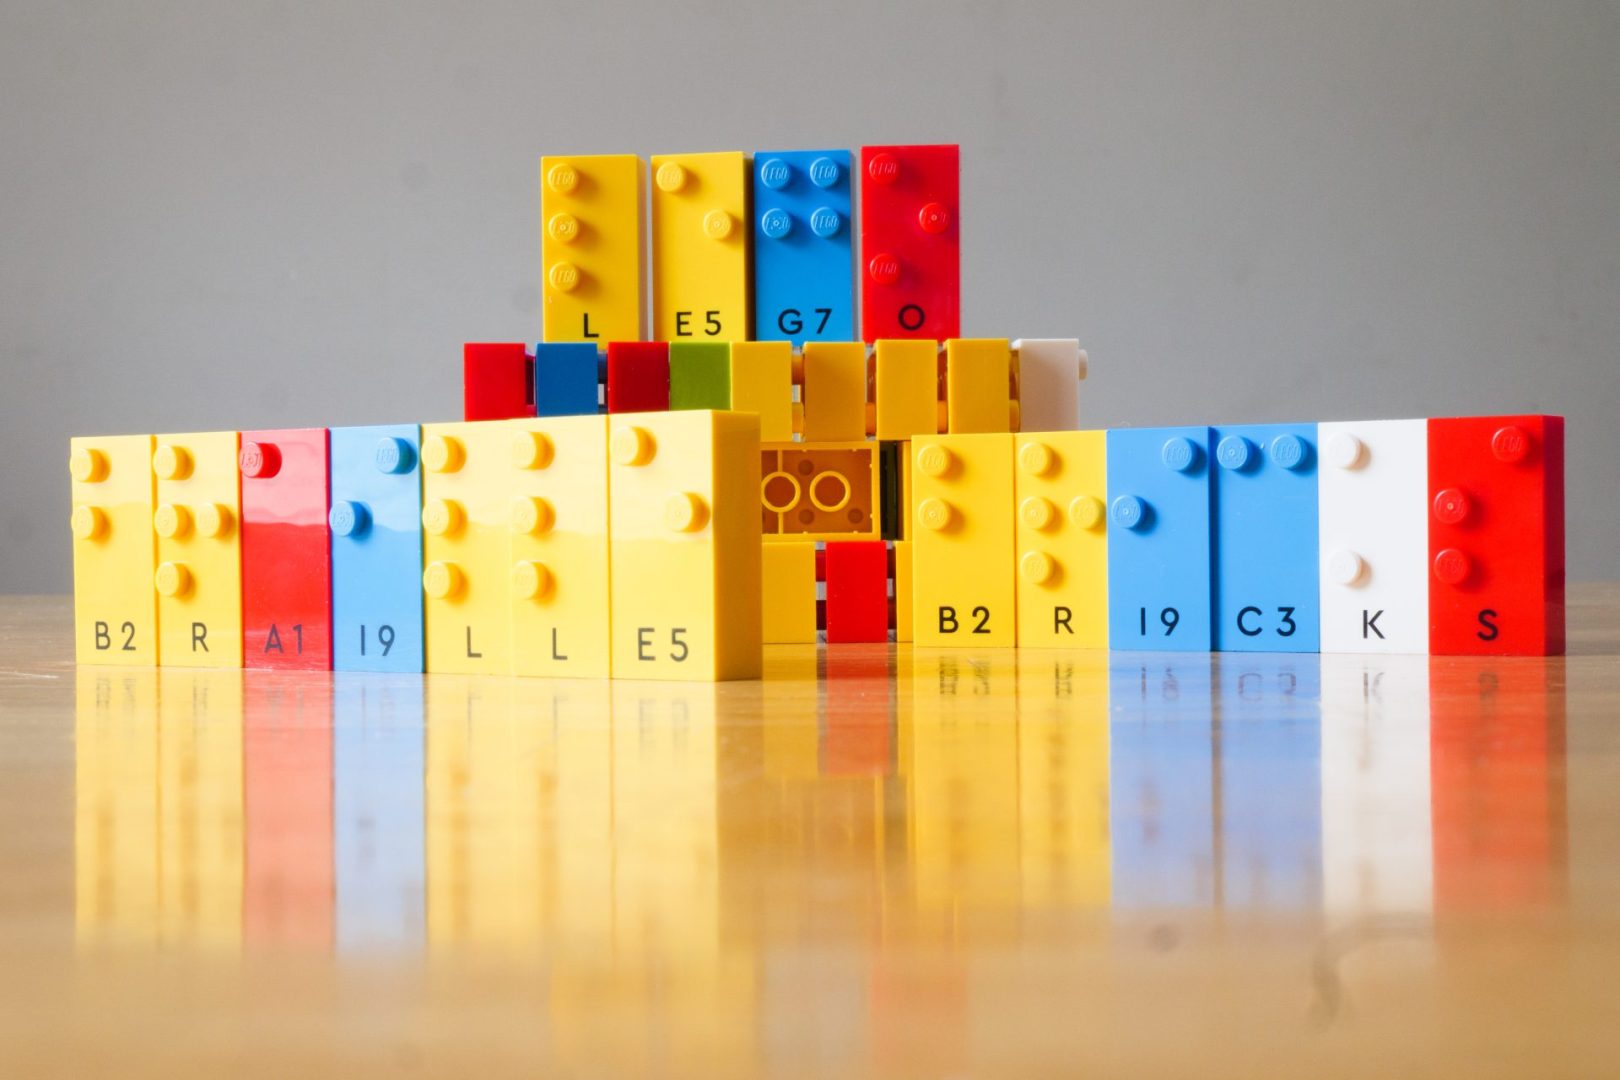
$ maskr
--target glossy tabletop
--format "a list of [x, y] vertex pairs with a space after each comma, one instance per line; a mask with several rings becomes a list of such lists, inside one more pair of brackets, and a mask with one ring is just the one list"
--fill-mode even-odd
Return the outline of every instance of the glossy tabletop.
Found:
[[733, 1076], [1616, 1076], [1620, 1059], [1620, 587], [1572, 589], [1570, 657], [1514, 660], [767, 647], [765, 681], [715, 686], [467, 677], [74, 668], [66, 599], [0, 599], [0, 1075]]

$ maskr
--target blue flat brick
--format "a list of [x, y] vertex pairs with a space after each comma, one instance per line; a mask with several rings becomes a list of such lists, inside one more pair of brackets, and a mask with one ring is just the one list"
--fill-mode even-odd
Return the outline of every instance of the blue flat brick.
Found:
[[1318, 652], [1320, 643], [1317, 428], [1315, 424], [1238, 425], [1213, 429], [1214, 571], [1214, 647], [1217, 651], [1278, 652]]
[[791, 341], [796, 347], [807, 341], [855, 341], [850, 152], [845, 150], [755, 152], [753, 190], [754, 296], [755, 341]]
[[331, 500], [333, 607], [333, 669], [359, 671], [422, 672], [423, 668], [423, 632], [420, 437], [417, 425], [331, 428]]
[[600, 412], [598, 388], [601, 381], [597, 345], [586, 342], [573, 343], [541, 343], [536, 345], [534, 363], [536, 416], [592, 415]]

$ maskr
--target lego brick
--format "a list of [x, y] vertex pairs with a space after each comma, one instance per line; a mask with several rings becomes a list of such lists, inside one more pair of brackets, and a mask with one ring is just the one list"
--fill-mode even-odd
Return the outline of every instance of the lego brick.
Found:
[[864, 344], [857, 342], [810, 341], [805, 344], [802, 352], [803, 374], [803, 442], [855, 441], [866, 438], [867, 353]]
[[606, 385], [605, 402], [609, 413], [664, 411], [670, 408], [670, 374], [668, 345], [663, 342], [615, 342], [608, 343], [606, 351]]
[[669, 343], [669, 409], [674, 410], [725, 410], [731, 408], [731, 350], [728, 343], [703, 341], [681, 341]]
[[798, 347], [813, 341], [849, 342], [854, 336], [854, 300], [851, 179], [851, 154], [846, 150], [757, 152], [753, 159], [754, 339], [761, 341], [787, 341]]
[[1087, 376], [1088, 358], [1076, 339], [1019, 339], [1012, 342], [1017, 383], [1019, 430], [1041, 432], [1078, 430], [1080, 411], [1080, 383]]
[[412, 673], [424, 670], [422, 563], [422, 482], [419, 464], [420, 428], [411, 424], [330, 429], [330, 512], [332, 584], [333, 666], [335, 670]]
[[922, 437], [912, 443], [915, 520], [913, 559], [913, 636], [918, 645], [1013, 647], [1016, 642], [1014, 570], [1013, 438], [1005, 433]]
[[252, 668], [328, 670], [332, 665], [332, 611], [328, 433], [324, 428], [243, 432], [238, 459], [241, 476], [242, 619], [245, 666]]
[[793, 437], [792, 410], [792, 346], [786, 342], [733, 342], [730, 347], [731, 362], [730, 371], [731, 394], [730, 408], [736, 411], [757, 413], [760, 419], [761, 440], [767, 442], [790, 442]]
[[762, 446], [762, 475], [763, 531], [767, 539], [819, 540], [881, 538], [881, 521], [876, 500], [881, 491], [878, 470], [878, 444], [866, 441], [807, 445], [802, 443], [769, 443]]
[[826, 606], [827, 643], [882, 642], [888, 641], [889, 623], [889, 595], [888, 546], [883, 540], [855, 541], [828, 541], [825, 552]]
[[155, 486], [152, 465], [154, 439], [148, 435], [73, 438], [70, 443], [75, 637], [76, 658], [79, 664], [154, 666], [159, 662], [154, 520]]
[[510, 544], [509, 585], [511, 592], [512, 673], [520, 675], [605, 678], [609, 677], [607, 423], [605, 415], [515, 422], [509, 426], [508, 474], [499, 482], [506, 496]]
[[1560, 416], [1528, 415], [1429, 419], [1428, 426], [1430, 652], [1439, 655], [1558, 655], [1565, 650], [1564, 424]]
[[862, 179], [861, 216], [862, 337], [867, 343], [886, 338], [919, 338], [940, 342], [959, 336], [960, 275], [959, 262], [959, 153], [956, 145], [929, 146], [870, 146], [860, 149]]
[[602, 155], [540, 158], [541, 185], [543, 332], [546, 342], [638, 341], [645, 337], [644, 255], [646, 165], [637, 155]]
[[614, 418], [610, 428], [610, 543], [612, 671], [615, 678], [710, 680], [758, 678], [761, 668], [761, 553], [758, 419], [746, 413], [692, 411]]
[[1318, 468], [1320, 649], [1324, 652], [1367, 653], [1427, 653], [1429, 645], [1428, 591], [1427, 420], [1419, 419], [1319, 424], [1321, 462]]
[[1113, 650], [1209, 651], [1211, 647], [1212, 512], [1208, 428], [1190, 428], [1118, 429], [1107, 431], [1106, 454], [1109, 511], [1108, 578], [1109, 640]]
[[894, 560], [893, 589], [895, 642], [911, 642], [913, 638], [913, 541], [896, 539], [893, 543]]
[[158, 597], [159, 657], [163, 665], [236, 668], [242, 665], [242, 607], [240, 493], [237, 459], [239, 444], [237, 431], [157, 436], [153, 458], [157, 506], [154, 516], [158, 565], [155, 576]]
[[464, 348], [464, 420], [496, 420], [535, 415], [535, 374], [532, 359], [523, 343], [465, 343]]
[[1018, 644], [1022, 647], [1108, 648], [1108, 570], [1106, 433], [1102, 431], [1061, 431], [1023, 434], [1014, 440], [1016, 457], [1015, 503], [1017, 507], [1015, 554]]
[[1318, 440], [1316, 424], [1268, 424], [1218, 427], [1211, 432], [1215, 466], [1211, 476], [1213, 511], [1213, 645], [1216, 651], [1286, 653], [1319, 652], [1318, 505]]
[[653, 338], [665, 341], [696, 337], [725, 341], [748, 340], [750, 329], [748, 260], [749, 256], [749, 161], [742, 152], [653, 156], [652, 228]]
[[422, 426], [424, 603], [425, 661], [426, 671], [471, 674], [506, 674], [510, 672], [511, 564], [510, 560], [509, 502], [513, 422], [427, 424]]
[[903, 440], [915, 436], [937, 434], [939, 427], [939, 357], [937, 344], [931, 340], [913, 341], [884, 339], [877, 342], [875, 348], [875, 373], [876, 437], [880, 440]]
[[952, 339], [945, 342], [947, 421], [946, 430], [951, 433], [1004, 433], [1012, 430], [1011, 405], [1011, 352], [1007, 339]]
[[762, 552], [762, 639], [765, 644], [815, 644], [817, 637], [816, 544], [812, 541], [764, 544]]
[[541, 343], [535, 346], [534, 359], [535, 388], [534, 393], [534, 416], [592, 415], [601, 412], [598, 350], [594, 344], [583, 342]]

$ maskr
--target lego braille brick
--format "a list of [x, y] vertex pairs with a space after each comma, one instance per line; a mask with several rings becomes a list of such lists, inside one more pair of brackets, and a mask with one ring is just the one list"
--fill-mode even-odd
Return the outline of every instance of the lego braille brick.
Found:
[[1214, 466], [1212, 476], [1214, 649], [1226, 652], [1319, 652], [1318, 505], [1317, 424], [1222, 426], [1213, 430]]
[[153, 520], [157, 539], [156, 589], [158, 594], [159, 656], [163, 665], [236, 668], [242, 666], [242, 588], [238, 435], [237, 431], [157, 436], [153, 460], [157, 506]]
[[815, 644], [817, 637], [816, 544], [812, 541], [765, 544], [762, 551], [762, 639], [765, 644]]
[[238, 458], [241, 475], [242, 530], [241, 534], [243, 645], [246, 668], [329, 670], [332, 665], [332, 612], [328, 431], [323, 428], [243, 432]]
[[825, 552], [826, 602], [826, 631], [828, 643], [887, 642], [889, 635], [889, 594], [888, 545], [882, 540], [852, 541], [828, 541]]
[[861, 220], [862, 336], [867, 343], [886, 338], [919, 338], [940, 342], [959, 336], [960, 273], [959, 264], [959, 153], [956, 145], [929, 146], [870, 146], [861, 148]]
[[1430, 650], [1436, 655], [1557, 655], [1565, 651], [1564, 420], [1559, 416], [1526, 415], [1429, 419], [1428, 424]]
[[848, 150], [758, 152], [753, 156], [754, 338], [760, 341], [787, 341], [797, 346], [814, 341], [848, 342], [855, 336], [850, 154]]
[[878, 469], [878, 444], [866, 441], [846, 443], [769, 443], [762, 446], [762, 477], [763, 531], [767, 540], [817, 540], [881, 538], [881, 520], [877, 500], [880, 491]]
[[731, 406], [731, 348], [729, 343], [705, 341], [681, 341], [669, 343], [669, 409], [674, 410], [728, 410]]
[[862, 440], [866, 437], [867, 353], [865, 345], [858, 342], [811, 342], [806, 343], [802, 352], [803, 378], [803, 440], [808, 443]]
[[334, 670], [415, 673], [424, 670], [422, 563], [422, 484], [419, 460], [420, 432], [416, 424], [335, 428], [329, 432], [331, 469], [329, 526], [331, 533], [333, 656]]
[[913, 548], [913, 637], [918, 645], [1013, 647], [1016, 642], [1014, 563], [1013, 438], [1005, 433], [919, 437], [912, 444], [914, 511]]
[[535, 376], [533, 361], [523, 343], [466, 343], [464, 347], [464, 420], [494, 420], [532, 416], [535, 411]]
[[1004, 433], [1013, 430], [1011, 420], [1011, 352], [1007, 339], [952, 339], [945, 343], [947, 402], [947, 431], [953, 434], [968, 433]]
[[1102, 431], [1060, 431], [1024, 434], [1015, 438], [1016, 572], [1018, 643], [1020, 647], [1108, 648], [1108, 570], [1106, 433]]
[[894, 561], [894, 616], [895, 642], [911, 642], [913, 638], [913, 542], [908, 540], [893, 541]]
[[746, 413], [692, 411], [613, 418], [610, 425], [610, 543], [612, 670], [615, 679], [725, 680], [757, 678], [761, 670], [761, 554], [758, 419]]
[[939, 351], [935, 342], [884, 339], [877, 342], [875, 348], [875, 391], [876, 437], [880, 440], [900, 440], [939, 433]]
[[540, 158], [541, 187], [543, 331], [546, 342], [636, 341], [645, 338], [644, 255], [646, 165], [636, 154]]
[[607, 422], [605, 415], [516, 422], [509, 426], [508, 475], [501, 484], [506, 494], [510, 544], [509, 585], [511, 598], [512, 672], [518, 675], [605, 678], [609, 677]]
[[1427, 423], [1426, 419], [1320, 423], [1318, 436], [1321, 461], [1318, 468], [1320, 645], [1323, 652], [1370, 653], [1427, 653], [1429, 646]]
[[606, 406], [609, 413], [664, 411], [670, 408], [670, 385], [669, 346], [663, 342], [616, 342], [608, 343], [606, 351]]
[[583, 342], [566, 343], [540, 343], [535, 346], [534, 361], [535, 386], [534, 397], [535, 407], [533, 415], [544, 416], [592, 415], [601, 412], [598, 349], [594, 344]]
[[1079, 391], [1088, 369], [1087, 355], [1076, 339], [1019, 339], [1012, 342], [1018, 391], [1019, 430], [1036, 432], [1069, 431], [1079, 428], [1080, 406]]
[[1120, 429], [1107, 431], [1106, 448], [1109, 511], [1108, 576], [1109, 640], [1113, 650], [1209, 651], [1211, 646], [1212, 517], [1208, 427]]
[[469, 674], [507, 674], [511, 671], [510, 651], [511, 583], [509, 507], [513, 423], [497, 422], [428, 424], [422, 426], [423, 524], [425, 665], [427, 671]]
[[730, 408], [735, 411], [757, 413], [760, 419], [761, 440], [767, 442], [790, 442], [793, 437], [792, 406], [792, 346], [783, 342], [735, 342], [731, 344], [730, 389]]
[[652, 228], [653, 338], [666, 341], [697, 337], [729, 342], [747, 340], [750, 332], [749, 305], [749, 161], [742, 152], [653, 156]]
[[154, 666], [159, 662], [157, 595], [155, 591], [156, 548], [154, 531], [155, 489], [152, 465], [154, 439], [149, 435], [72, 438], [70, 445], [75, 629], [76, 659], [81, 664]]

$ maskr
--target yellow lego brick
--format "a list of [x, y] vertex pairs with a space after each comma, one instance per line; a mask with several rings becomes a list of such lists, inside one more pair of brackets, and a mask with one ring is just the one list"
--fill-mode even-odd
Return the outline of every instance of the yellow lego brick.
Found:
[[512, 671], [518, 675], [606, 678], [610, 675], [607, 459], [607, 416], [592, 415], [512, 421], [506, 490], [510, 544]]
[[803, 348], [803, 438], [805, 442], [859, 441], [866, 436], [867, 355], [865, 344], [858, 342], [806, 342]]
[[922, 436], [912, 442], [915, 529], [913, 533], [913, 634], [916, 644], [1012, 648], [1017, 641], [1013, 565], [1013, 438], [1009, 433]]
[[938, 433], [938, 348], [934, 342], [919, 340], [878, 340], [875, 346], [876, 437], [880, 440], [897, 440]]
[[654, 182], [652, 194], [653, 340], [671, 341], [693, 337], [738, 342], [750, 338], [749, 248], [752, 225], [749, 209], [750, 165], [747, 156], [739, 152], [655, 156], [651, 158]]
[[514, 488], [511, 477], [513, 420], [425, 424], [422, 429], [425, 664], [427, 671], [478, 674], [510, 673], [511, 562], [508, 500]]
[[814, 541], [765, 544], [762, 553], [762, 582], [761, 586], [763, 641], [767, 644], [815, 643], [817, 639], [816, 554]]
[[639, 341], [645, 337], [644, 269], [643, 262], [646, 165], [636, 154], [541, 158], [541, 238], [544, 341], [551, 342], [584, 341]]
[[155, 489], [152, 461], [154, 441], [151, 435], [73, 438], [70, 444], [76, 657], [80, 664], [155, 666], [159, 662], [157, 604], [154, 582], [156, 544], [153, 528]]
[[612, 671], [615, 678], [706, 680], [759, 678], [761, 668], [761, 534], [758, 418], [747, 413], [683, 411], [664, 413], [622, 414], [611, 417], [609, 478]]
[[1011, 351], [1008, 339], [951, 339], [945, 343], [947, 399], [946, 430], [952, 433], [1004, 433], [1011, 431]]
[[755, 413], [759, 415], [761, 440], [767, 442], [790, 442], [793, 437], [792, 408], [792, 346], [790, 342], [735, 342], [731, 344], [730, 366], [731, 382], [730, 406], [733, 411]]
[[761, 446], [763, 475], [760, 496], [763, 505], [764, 533], [768, 540], [815, 540], [876, 539], [881, 537], [879, 444], [864, 440], [845, 443], [771, 443]]
[[1108, 630], [1105, 431], [1071, 431], [1046, 433], [1026, 433], [1015, 437], [1016, 571], [1018, 646], [1026, 647], [1108, 648]]
[[909, 642], [913, 640], [912, 606], [913, 602], [913, 556], [912, 551], [913, 541], [901, 540], [894, 542], [894, 575], [896, 642]]
[[239, 434], [235, 432], [158, 435], [152, 461], [156, 476], [154, 526], [157, 537], [155, 584], [158, 595], [159, 662], [165, 665], [236, 668], [242, 665], [242, 615], [241, 602]]

